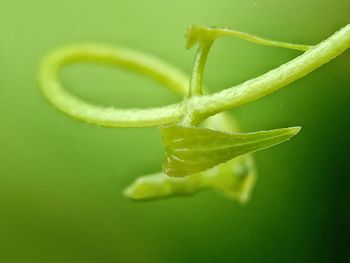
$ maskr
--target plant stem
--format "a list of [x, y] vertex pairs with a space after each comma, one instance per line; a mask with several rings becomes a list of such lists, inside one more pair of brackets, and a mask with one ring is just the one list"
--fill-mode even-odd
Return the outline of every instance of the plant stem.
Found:
[[[54, 52], [45, 58], [41, 65], [39, 75], [40, 86], [44, 94], [52, 104], [62, 111], [73, 117], [98, 125], [116, 127], [133, 127], [156, 126], [176, 122], [188, 116], [190, 123], [198, 123], [208, 117], [223, 111], [240, 106], [267, 95], [283, 87], [304, 76], [343, 53], [350, 45], [350, 25], [347, 25], [329, 38], [311, 49], [310, 46], [291, 44], [287, 46], [282, 42], [271, 41], [259, 38], [253, 40], [250, 35], [239, 35], [247, 40], [268, 45], [300, 49], [304, 48], [309, 50], [291, 61], [256, 78], [231, 88], [209, 95], [197, 96], [202, 93], [202, 77], [206, 58], [213, 40], [221, 34], [215, 32], [207, 38], [207, 45], [203, 45], [199, 48], [195, 62], [191, 84], [191, 97], [182, 102], [157, 108], [139, 109], [122, 109], [93, 105], [78, 98], [66, 91], [58, 79], [59, 70], [65, 65], [82, 61], [98, 63], [121, 67], [149, 76], [169, 88], [186, 94], [189, 82], [188, 78], [179, 70], [153, 57], [127, 49], [95, 44], [83, 44], [64, 48]], [[237, 33], [228, 32], [232, 35], [238, 36]]]
[[207, 57], [210, 49], [213, 42], [211, 41], [205, 41], [207, 42], [202, 42], [200, 43], [197, 51], [193, 68], [189, 92], [189, 98], [195, 96], [199, 96], [203, 94], [203, 77], [204, 69]]
[[265, 96], [291, 83], [296, 80], [301, 78], [340, 55], [350, 47], [350, 24], [343, 28], [327, 39], [303, 54], [287, 63], [256, 78], [241, 84], [210, 95], [205, 95], [198, 98], [194, 98], [191, 102], [199, 115], [202, 119], [216, 114], [225, 110], [234, 108], [250, 102]]

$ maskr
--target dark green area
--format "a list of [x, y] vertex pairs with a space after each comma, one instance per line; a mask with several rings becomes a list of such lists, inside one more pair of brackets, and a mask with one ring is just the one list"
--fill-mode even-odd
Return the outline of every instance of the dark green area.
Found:
[[[230, 27], [276, 40], [314, 44], [319, 42], [350, 22], [348, 0], [238, 1], [223, 0], [209, 1], [164, 1], [158, 0], [130, 1], [0, 0], [0, 262], [75, 262], [153, 262], [347, 262], [350, 257], [349, 229], [350, 173], [348, 160], [350, 117], [350, 51], [308, 76], [266, 98], [232, 111], [240, 122], [243, 132], [301, 125], [303, 130], [289, 142], [255, 154], [259, 176], [251, 202], [243, 206], [220, 197], [209, 191], [190, 197], [139, 203], [130, 201], [121, 195], [122, 189], [140, 175], [156, 172], [161, 168], [163, 151], [159, 132], [155, 128], [133, 129], [102, 128], [76, 121], [60, 113], [44, 100], [38, 89], [37, 80], [37, 67], [42, 56], [50, 50], [66, 44], [79, 41], [105, 42], [134, 48], [151, 53], [190, 72], [195, 50], [185, 50], [184, 31], [192, 23]], [[180, 99], [150, 81], [126, 72], [92, 65], [68, 67], [62, 74], [62, 79], [74, 93], [93, 102], [124, 107], [165, 105]], [[205, 77], [206, 86], [212, 91], [225, 88], [263, 73], [297, 56], [297, 51], [258, 46], [235, 39], [225, 38], [216, 42], [209, 57]]]

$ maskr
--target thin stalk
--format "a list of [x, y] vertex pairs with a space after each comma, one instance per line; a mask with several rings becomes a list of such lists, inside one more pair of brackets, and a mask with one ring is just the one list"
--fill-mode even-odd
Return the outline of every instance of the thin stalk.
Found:
[[213, 42], [211, 41], [207, 41], [209, 42], [201, 42], [199, 45], [196, 55], [193, 68], [191, 80], [190, 84], [189, 95], [188, 97], [199, 96], [203, 94], [203, 77], [205, 64], [208, 56], [208, 54]]

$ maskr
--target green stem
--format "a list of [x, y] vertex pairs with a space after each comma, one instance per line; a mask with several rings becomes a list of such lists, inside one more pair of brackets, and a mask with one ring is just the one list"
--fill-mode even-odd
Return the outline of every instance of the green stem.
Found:
[[[59, 71], [64, 65], [84, 61], [112, 65], [126, 68], [148, 76], [163, 84], [169, 88], [182, 93], [186, 93], [189, 81], [187, 77], [179, 70], [153, 57], [137, 52], [123, 48], [119, 48], [102, 45], [84, 44], [64, 48], [54, 52], [44, 59], [40, 68], [39, 79], [41, 89], [50, 102], [62, 111], [73, 117], [95, 124], [114, 127], [132, 127], [155, 126], [180, 121], [185, 115], [190, 116], [190, 123], [198, 123], [208, 117], [218, 113], [250, 102], [267, 95], [283, 87], [304, 76], [343, 53], [350, 45], [350, 25], [347, 25], [326, 40], [289, 62], [256, 78], [234, 87], [210, 95], [196, 96], [187, 99], [183, 102], [162, 107], [145, 109], [122, 109], [93, 105], [78, 98], [65, 90], [58, 78]], [[191, 85], [191, 95], [201, 94], [202, 78], [204, 67], [204, 63], [210, 47], [209, 43], [200, 49], [195, 64]], [[261, 39], [255, 40], [246, 38], [250, 41], [257, 42], [262, 41], [267, 44], [285, 47], [283, 43]], [[216, 34], [206, 36], [208, 43], [220, 35]]]
[[227, 36], [231, 36], [239, 38], [244, 40], [250, 42], [261, 45], [277, 47], [282, 48], [292, 49], [302, 51], [306, 51], [312, 48], [314, 46], [308, 45], [299, 44], [295, 44], [284, 42], [271, 40], [264, 38], [258, 37], [247, 33], [234, 30], [226, 28], [213, 27], [193, 25], [188, 30], [186, 35], [187, 37], [187, 46], [188, 48], [192, 47], [195, 43], [200, 42], [212, 41], [220, 37]]
[[350, 24], [343, 28], [327, 39], [303, 54], [287, 63], [260, 76], [239, 85], [224, 90], [211, 95], [205, 95], [198, 98], [194, 98], [191, 102], [196, 110], [198, 115], [203, 119], [216, 114], [225, 110], [234, 108], [253, 101], [269, 94], [301, 78], [340, 55], [350, 47]]
[[197, 51], [193, 68], [189, 92], [189, 97], [195, 96], [199, 96], [203, 94], [203, 77], [204, 69], [206, 61], [210, 48], [212, 44], [212, 41], [208, 41], [200, 43]]

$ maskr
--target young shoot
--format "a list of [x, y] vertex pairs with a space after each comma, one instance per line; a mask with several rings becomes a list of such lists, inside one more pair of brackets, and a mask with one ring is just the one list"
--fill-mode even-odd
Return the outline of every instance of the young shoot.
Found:
[[[190, 78], [180, 70], [152, 56], [125, 48], [89, 43], [71, 45], [54, 51], [46, 56], [41, 63], [39, 73], [40, 88], [47, 99], [57, 108], [72, 117], [93, 124], [111, 127], [135, 127], [158, 126], [162, 135], [165, 152], [165, 158], [162, 172], [141, 177], [125, 189], [124, 195], [135, 200], [144, 200], [191, 194], [206, 188], [212, 188], [229, 198], [243, 203], [248, 200], [256, 179], [256, 173], [251, 153], [273, 146], [288, 140], [300, 131], [300, 127], [293, 127], [246, 133], [239, 132], [234, 120], [224, 112], [263, 97], [284, 87], [337, 57], [350, 47], [350, 25], [347, 25], [327, 39], [314, 46], [274, 41], [226, 28], [195, 26], [189, 28], [186, 35], [188, 48], [198, 45], [196, 56]], [[90, 62], [125, 68], [151, 78], [173, 91], [182, 95], [183, 101], [162, 107], [125, 109], [95, 105], [78, 98], [65, 89], [58, 77], [60, 71], [66, 64]], [[231, 36], [262, 45], [298, 50], [304, 53], [292, 60], [260, 76], [233, 87], [211, 94], [203, 93], [203, 76], [205, 64], [210, 50], [216, 40], [225, 36]], [[199, 126], [203, 121], [203, 126]]]

